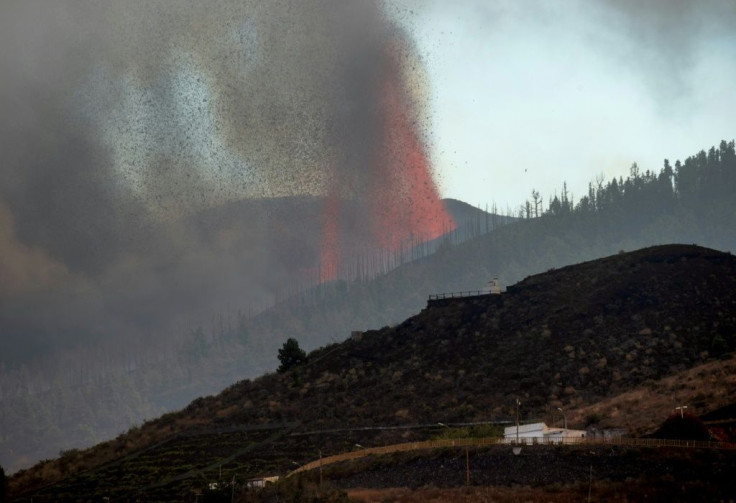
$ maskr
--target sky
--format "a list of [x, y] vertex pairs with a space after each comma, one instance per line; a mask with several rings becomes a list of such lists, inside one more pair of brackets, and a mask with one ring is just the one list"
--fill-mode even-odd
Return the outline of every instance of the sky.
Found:
[[691, 2], [681, 0], [617, 1], [464, 0], [459, 2], [396, 0], [389, 10], [410, 30], [428, 72], [431, 98], [431, 153], [442, 195], [482, 206], [496, 202], [500, 208], [517, 208], [536, 188], [545, 198], [561, 189], [564, 180], [574, 195], [582, 196], [596, 177], [626, 176], [632, 163], [637, 162], [641, 169], [660, 170], [664, 159], [682, 159], [736, 135], [736, 3], [727, 0]]

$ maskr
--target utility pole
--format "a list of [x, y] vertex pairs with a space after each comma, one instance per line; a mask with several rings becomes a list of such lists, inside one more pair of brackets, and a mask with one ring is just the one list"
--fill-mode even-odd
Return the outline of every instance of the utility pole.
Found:
[[567, 430], [567, 425], [566, 416], [564, 411], [562, 408], [558, 407], [557, 410], [558, 410], [562, 413], [563, 417], [564, 425], [564, 429]]
[[469, 460], [469, 449], [470, 448], [466, 447], [466, 486], [470, 486], [470, 479]]
[[518, 445], [519, 441], [519, 408], [521, 403], [517, 396], [516, 403], [516, 442]]
[[319, 483], [320, 489], [322, 489], [323, 481], [322, 461], [322, 453], [320, 449], [319, 451]]
[[591, 499], [592, 487], [592, 466], [591, 464], [590, 469], [589, 486], [588, 499], [588, 503], [590, 503]]

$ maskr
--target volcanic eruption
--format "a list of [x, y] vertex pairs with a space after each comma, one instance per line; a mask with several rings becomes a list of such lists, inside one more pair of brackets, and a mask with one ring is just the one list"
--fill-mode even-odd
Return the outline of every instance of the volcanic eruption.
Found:
[[433, 178], [423, 138], [426, 134], [426, 103], [422, 96], [424, 83], [420, 64], [407, 37], [386, 19], [377, 2], [363, 2], [359, 15], [354, 14], [343, 17], [336, 42], [343, 50], [343, 63], [336, 66], [344, 73], [336, 75], [342, 83], [339, 88], [343, 95], [336, 103], [337, 127], [333, 134], [337, 163], [333, 168], [325, 204], [320, 275], [322, 281], [334, 279], [339, 275], [339, 261], [345, 254], [340, 251], [340, 205], [358, 202], [364, 212], [354, 224], [367, 230], [366, 238], [376, 250], [394, 251], [436, 238], [454, 228], [454, 223], [443, 207]]
[[155, 0], [132, 0], [124, 5], [71, 0], [52, 3], [30, 0], [7, 8], [0, 32], [4, 46], [18, 48], [1, 55], [3, 97], [2, 146], [6, 161], [0, 175], [0, 207], [7, 222], [0, 248], [10, 258], [18, 250], [34, 250], [38, 264], [14, 264], [14, 281], [0, 284], [0, 298], [7, 299], [0, 311], [13, 327], [13, 341], [36, 340], [74, 341], [104, 333], [176, 334], [175, 322], [196, 324], [227, 304], [257, 312], [294, 291], [295, 281], [307, 286], [331, 280], [354, 278], [356, 260], [375, 274], [386, 253], [401, 252], [454, 227], [439, 198], [429, 163], [427, 80], [409, 34], [387, 15], [379, 0], [260, 0], [162, 3]]

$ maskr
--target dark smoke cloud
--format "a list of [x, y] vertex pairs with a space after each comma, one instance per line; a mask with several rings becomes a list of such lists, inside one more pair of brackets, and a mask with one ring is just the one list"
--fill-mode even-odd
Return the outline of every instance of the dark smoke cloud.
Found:
[[1, 292], [3, 301], [7, 302], [8, 298], [37, 293], [64, 283], [68, 282], [70, 274], [66, 267], [49, 256], [43, 249], [36, 247], [30, 247], [17, 240], [15, 233], [13, 217], [5, 205], [0, 204], [0, 249], [4, 255], [0, 263], [0, 282], [3, 286]]
[[[320, 204], [303, 197], [327, 195], [365, 207], [366, 186], [375, 192], [392, 177], [375, 171], [386, 122], [380, 115], [387, 52], [392, 51], [405, 111], [411, 116], [418, 142], [424, 141], [425, 103], [421, 67], [406, 36], [386, 19], [379, 2], [359, 0], [217, 0], [205, 2], [169, 2], [154, 0], [116, 2], [20, 0], [3, 3], [0, 24], [0, 143], [3, 161], [0, 173], [0, 300], [1, 347], [5, 359], [110, 335], [149, 334], [180, 331], [225, 305], [264, 307], [299, 272], [319, 264], [321, 224]], [[262, 198], [300, 195], [276, 208]]]

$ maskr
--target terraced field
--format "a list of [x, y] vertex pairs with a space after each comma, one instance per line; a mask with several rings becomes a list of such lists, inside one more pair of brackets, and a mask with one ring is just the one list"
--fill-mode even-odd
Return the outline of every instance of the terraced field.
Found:
[[148, 449], [138, 452], [94, 470], [82, 473], [40, 490], [32, 495], [34, 501], [76, 500], [80, 494], [99, 500], [108, 496], [111, 500], [144, 498], [145, 500], [170, 499], [173, 494], [184, 496], [195, 491], [206, 489], [212, 482], [229, 481], [243, 473], [254, 473], [269, 474], [286, 470], [293, 465], [292, 458], [303, 446], [295, 439], [288, 443], [288, 450], [281, 446], [277, 452], [272, 444], [290, 432], [288, 428], [272, 429], [243, 429], [232, 431], [203, 432], [175, 436]]
[[[81, 472], [39, 490], [18, 495], [11, 501], [30, 501], [31, 497], [35, 503], [51, 501], [99, 501], [107, 497], [112, 501], [180, 501], [190, 495], [193, 502], [195, 493], [207, 492], [210, 484], [217, 483], [221, 489], [235, 480], [238, 487], [242, 487], [247, 478], [285, 474], [322, 454], [328, 456], [356, 449], [356, 445], [372, 445], [395, 442], [406, 435], [406, 431], [344, 430], [307, 433], [296, 431], [296, 424], [282, 424], [277, 426], [219, 428], [215, 430], [197, 431], [175, 435], [157, 444], [91, 470]], [[439, 427], [413, 429], [411, 438], [424, 438]]]

